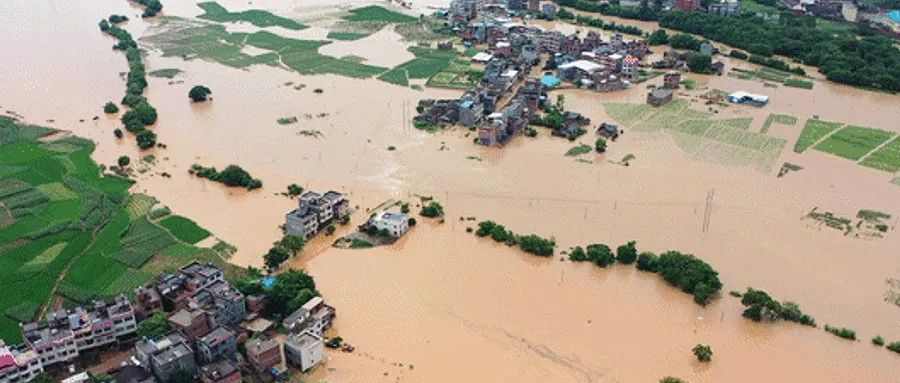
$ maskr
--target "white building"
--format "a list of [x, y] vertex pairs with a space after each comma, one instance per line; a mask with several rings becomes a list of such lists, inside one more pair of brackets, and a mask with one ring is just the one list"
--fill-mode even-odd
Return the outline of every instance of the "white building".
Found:
[[324, 360], [324, 342], [321, 336], [308, 331], [298, 334], [291, 334], [284, 343], [284, 352], [286, 360], [299, 368], [303, 373], [307, 372]]
[[391, 237], [398, 238], [405, 234], [409, 228], [409, 218], [406, 214], [383, 211], [379, 213], [369, 220], [369, 224], [379, 230], [387, 230], [387, 231]]

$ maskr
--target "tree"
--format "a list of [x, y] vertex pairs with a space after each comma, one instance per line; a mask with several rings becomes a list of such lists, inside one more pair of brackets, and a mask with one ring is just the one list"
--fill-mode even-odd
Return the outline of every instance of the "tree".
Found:
[[273, 246], [264, 256], [264, 260], [265, 264], [269, 270], [274, 270], [276, 269], [287, 260], [290, 258], [289, 250], [283, 247], [279, 246]]
[[629, 241], [627, 244], [621, 245], [617, 247], [616, 254], [616, 261], [623, 264], [631, 264], [635, 262], [638, 256], [637, 250], [635, 244], [637, 243], [634, 241]]
[[431, 201], [428, 205], [424, 206], [421, 210], [420, 215], [430, 218], [434, 218], [439, 217], [444, 215], [443, 209], [440, 203], [435, 201]]
[[603, 267], [607, 267], [615, 262], [615, 258], [610, 248], [603, 244], [591, 244], [586, 247], [587, 251], [587, 255], [588, 259], [597, 265]]
[[291, 184], [287, 186], [287, 195], [291, 197], [295, 197], [298, 196], [303, 193], [304, 189], [300, 186], [296, 184]]
[[743, 294], [741, 302], [747, 309], [743, 312], [743, 316], [755, 321], [774, 321], [780, 317], [781, 309], [781, 305], [776, 301], [765, 291], [748, 288], [746, 293]]
[[143, 130], [136, 134], [136, 139], [138, 147], [143, 150], [151, 148], [156, 145], [156, 134], [151, 131], [147, 130]]
[[35, 383], [54, 383], [55, 380], [54, 380], [53, 376], [46, 372], [41, 372], [40, 374], [36, 375], [34, 379], [30, 382]]
[[196, 85], [190, 89], [188, 96], [194, 102], [203, 102], [208, 100], [212, 92], [209, 88], [201, 85]]
[[658, 382], [663, 383], [685, 383], [685, 381], [679, 378], [675, 377], [668, 376], [663, 378]]
[[668, 251], [660, 255], [656, 263], [658, 272], [669, 284], [679, 287], [682, 291], [695, 295], [695, 301], [704, 305], [711, 298], [716, 295], [722, 286], [717, 273], [709, 264], [689, 254], [685, 254], [675, 251]]
[[684, 33], [677, 33], [669, 38], [668, 42], [671, 47], [675, 49], [684, 49], [696, 51], [700, 49], [701, 41], [691, 35]]
[[155, 339], [167, 333], [169, 329], [169, 323], [165, 313], [161, 311], [158, 311], [148, 318], [140, 322], [137, 329], [138, 336], [149, 339]]
[[318, 295], [315, 285], [314, 279], [303, 270], [290, 269], [278, 275], [275, 283], [266, 292], [266, 296], [268, 301], [265, 308], [267, 315], [283, 318], [292, 312], [296, 310], [310, 299]]
[[697, 359], [702, 362], [710, 362], [713, 355], [711, 348], [707, 345], [697, 344], [692, 350]]
[[113, 114], [118, 112], [119, 110], [118, 106], [112, 102], [107, 102], [104, 106], [103, 111], [104, 109], [104, 113], [109, 114]]
[[692, 72], [699, 73], [704, 73], [704, 74], [712, 72], [712, 62], [710, 56], [697, 53], [693, 53], [695, 54], [691, 54], [688, 60], [688, 65]]
[[115, 128], [113, 134], [114, 132], [114, 136], [118, 139], [122, 139], [124, 136], [124, 134], [122, 130], [118, 128]]
[[576, 262], [580, 262], [588, 260], [587, 255], [584, 250], [581, 246], [576, 246], [570, 253], [568, 258], [572, 261]]
[[650, 34], [647, 40], [649, 45], [654, 46], [667, 44], [669, 41], [669, 37], [667, 32], [663, 29], [658, 29]]
[[229, 186], [243, 186], [249, 189], [254, 189], [262, 186], [260, 181], [252, 178], [248, 172], [236, 165], [228, 165], [223, 171], [218, 174], [217, 180]]
[[124, 168], [130, 164], [130, 157], [123, 155], [118, 158], [117, 163], [120, 168]]
[[417, 223], [416, 219], [412, 217], [410, 217], [407, 222], [408, 224], [408, 226], [412, 227], [416, 225]]
[[305, 242], [303, 238], [299, 236], [289, 234], [283, 237], [279, 244], [290, 251], [295, 254], [303, 249], [305, 245]]
[[522, 250], [535, 255], [548, 257], [553, 255], [554, 251], [555, 243], [552, 239], [545, 239], [533, 234], [520, 237], [518, 241]]
[[885, 340], [880, 335], [876, 335], [871, 341], [873, 345], [879, 346], [883, 346], [885, 344]]
[[636, 266], [638, 270], [652, 272], [656, 272], [657, 266], [657, 257], [654, 253], [650, 252], [643, 252], [638, 255]]
[[601, 153], [605, 152], [607, 147], [607, 143], [605, 139], [603, 138], [598, 138], [595, 143], [595, 150], [600, 153]]

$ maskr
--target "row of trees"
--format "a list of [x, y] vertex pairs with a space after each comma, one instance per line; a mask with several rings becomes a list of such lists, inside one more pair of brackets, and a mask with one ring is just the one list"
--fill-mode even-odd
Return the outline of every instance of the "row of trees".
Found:
[[659, 18], [660, 26], [698, 35], [745, 50], [754, 55], [769, 57], [773, 55], [782, 55], [816, 67], [832, 81], [858, 86], [870, 87], [891, 91], [900, 91], [900, 51], [893, 44], [892, 39], [882, 36], [860, 36], [848, 33], [834, 33], [817, 28], [815, 16], [798, 16], [783, 12], [777, 20], [768, 20], [752, 15], [726, 17], [700, 12], [666, 11]]
[[557, 12], [557, 17], [564, 20], [571, 20], [578, 24], [585, 25], [606, 30], [639, 36], [643, 35], [645, 32], [638, 27], [613, 23], [615, 22], [605, 22], [601, 19], [587, 16], [577, 15], [563, 8]]
[[780, 303], [775, 300], [765, 291], [748, 288], [746, 292], [741, 296], [741, 302], [746, 308], [743, 313], [743, 316], [755, 321], [776, 321], [781, 319], [802, 324], [807, 326], [816, 327], [816, 323], [814, 318], [802, 312], [800, 308], [796, 303], [788, 301]]
[[247, 171], [236, 165], [229, 165], [221, 172], [217, 171], [215, 167], [206, 167], [194, 163], [188, 171], [190, 174], [217, 182], [233, 187], [237, 186], [246, 188], [250, 190], [256, 189], [262, 187], [262, 181], [258, 179], [253, 178]]
[[145, 8], [142, 17], [146, 18], [155, 16], [163, 9], [162, 3], [158, 0], [134, 0], [139, 4], [143, 5]]
[[534, 234], [522, 236], [516, 234], [503, 226], [492, 221], [488, 220], [479, 223], [475, 234], [480, 237], [485, 237], [490, 236], [494, 241], [505, 243], [510, 246], [518, 246], [524, 251], [538, 256], [549, 257], [554, 254], [555, 242], [552, 238], [550, 239], [543, 238]]
[[301, 251], [305, 245], [304, 239], [295, 235], [286, 235], [279, 241], [275, 242], [269, 250], [264, 256], [264, 263], [269, 270], [275, 270], [294, 255]]
[[[135, 134], [138, 146], [142, 149], [148, 149], [156, 146], [156, 134], [146, 128], [156, 122], [157, 112], [142, 95], [147, 85], [145, 67], [137, 44], [128, 31], [111, 24], [105, 19], [99, 23], [100, 30], [117, 39], [117, 42], [113, 48], [124, 52], [129, 65], [129, 70], [126, 81], [126, 94], [120, 102], [132, 108], [121, 117], [126, 130]], [[104, 110], [114, 110], [108, 104]]]
[[576, 262], [589, 261], [601, 267], [606, 267], [616, 262], [624, 264], [635, 264], [638, 270], [657, 273], [670, 284], [678, 287], [683, 291], [693, 295], [696, 303], [706, 305], [712, 299], [717, 296], [722, 287], [722, 283], [718, 280], [718, 273], [707, 263], [689, 254], [685, 254], [675, 251], [669, 251], [658, 256], [651, 252], [638, 252], [635, 241], [631, 241], [625, 244], [618, 246], [615, 253], [605, 244], [591, 244], [584, 249], [578, 245], [569, 253], [569, 259]]
[[623, 7], [615, 4], [584, 0], [553, 0], [559, 5], [587, 12], [593, 12], [605, 15], [645, 21], [655, 21], [659, 19], [661, 12], [661, 0], [643, 2], [641, 6], [637, 7]]

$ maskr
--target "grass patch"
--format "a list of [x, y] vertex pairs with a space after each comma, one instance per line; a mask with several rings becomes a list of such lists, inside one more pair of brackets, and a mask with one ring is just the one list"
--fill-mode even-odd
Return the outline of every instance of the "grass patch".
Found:
[[276, 122], [280, 125], [288, 125], [293, 124], [298, 122], [298, 117], [294, 116], [289, 116], [291, 117], [282, 117], [277, 119]]
[[370, 248], [374, 247], [374, 244], [366, 240], [356, 238], [352, 238], [350, 242], [349, 247], [352, 249], [361, 249]]
[[180, 240], [190, 244], [195, 244], [210, 236], [209, 232], [198, 225], [193, 221], [182, 216], [174, 215], [176, 216], [170, 216], [160, 221], [159, 224], [170, 231], [174, 236]]
[[824, 121], [816, 119], [808, 119], [805, 124], [803, 130], [795, 143], [794, 150], [795, 153], [802, 153], [817, 142], [842, 126], [844, 125], [840, 123]]
[[807, 89], [813, 89], [814, 85], [812, 81], [796, 79], [794, 78], [785, 80], [783, 84], [786, 86]]
[[589, 153], [593, 151], [593, 148], [589, 145], [584, 144], [580, 144], [580, 145], [570, 148], [565, 154], [567, 156], [577, 156]]
[[352, 41], [361, 39], [369, 36], [369, 33], [345, 32], [340, 32], [334, 31], [328, 33], [326, 37], [329, 39], [343, 41]]
[[268, 11], [252, 9], [240, 12], [230, 12], [225, 8], [215, 2], [205, 2], [196, 4], [206, 12], [198, 18], [219, 22], [248, 22], [255, 26], [264, 28], [267, 27], [277, 26], [293, 30], [300, 30], [308, 27], [291, 19], [275, 15]]
[[860, 164], [868, 167], [893, 173], [900, 171], [900, 135], [865, 158], [863, 160]]
[[378, 77], [378, 79], [392, 84], [403, 86], [409, 86], [409, 81], [408, 76], [406, 70], [398, 67], [387, 72]]
[[413, 23], [418, 21], [418, 19], [398, 12], [392, 11], [380, 6], [374, 5], [352, 9], [349, 14], [342, 18], [348, 21], [369, 22], [398, 23]]
[[183, 72], [179, 69], [173, 68], [167, 68], [165, 69], [161, 69], [149, 72], [147, 74], [152, 77], [163, 78], [171, 79]]
[[776, 124], [792, 126], [796, 125], [797, 121], [796, 117], [788, 115], [776, 114], [770, 114], [765, 121], [760, 131], [760, 134], [767, 134], [767, 133], [773, 124]]
[[892, 137], [894, 133], [877, 129], [855, 126], [848, 126], [833, 134], [820, 143], [814, 149], [856, 161], [880, 145], [884, 143]]

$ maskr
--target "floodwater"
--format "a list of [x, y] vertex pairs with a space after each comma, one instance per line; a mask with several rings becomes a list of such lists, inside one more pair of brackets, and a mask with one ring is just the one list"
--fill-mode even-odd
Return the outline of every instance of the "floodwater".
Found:
[[[766, 108], [729, 107], [722, 116], [751, 116], [756, 130], [768, 113], [792, 114], [802, 121], [795, 127], [774, 126], [771, 133], [790, 140], [780, 159], [806, 168], [785, 177], [691, 160], [664, 134], [625, 133], [604, 155], [589, 155], [590, 164], [562, 155], [574, 144], [542, 133], [537, 139], [517, 139], [502, 150], [474, 146], [465, 128], [430, 135], [410, 125], [417, 99], [457, 97], [461, 92], [426, 88], [418, 91], [377, 81], [331, 76], [303, 76], [270, 66], [238, 70], [199, 60], [187, 61], [147, 52], [147, 69], [178, 68], [185, 71], [173, 80], [150, 78], [147, 96], [161, 115], [154, 129], [167, 148], [139, 154], [131, 137], [117, 143], [112, 134], [118, 117], [102, 115], [102, 104], [123, 96], [126, 62], [93, 22], [112, 13], [138, 14], [126, 1], [104, 0], [63, 7], [50, 0], [15, 0], [0, 9], [0, 21], [9, 32], [0, 36], [8, 53], [1, 62], [0, 111], [12, 110], [28, 121], [71, 131], [97, 141], [97, 162], [112, 164], [119, 155], [155, 154], [158, 165], [139, 177], [133, 191], [147, 193], [238, 247], [233, 263], [260, 265], [263, 252], [279, 237], [283, 214], [297, 203], [277, 194], [292, 182], [315, 190], [334, 189], [346, 192], [359, 209], [354, 224], [366, 218], [364, 211], [389, 198], [414, 200], [414, 194], [435, 196], [448, 214], [445, 224], [422, 222], [405, 238], [392, 247], [359, 251], [330, 249], [331, 238], [315, 238], [294, 265], [309, 268], [325, 297], [339, 309], [335, 331], [358, 348], [356, 354], [329, 353], [329, 363], [315, 375], [337, 382], [410, 381], [511, 381], [640, 382], [671, 375], [702, 382], [785, 381], [892, 382], [900, 372], [897, 355], [867, 344], [872, 335], [900, 341], [900, 308], [883, 301], [887, 278], [900, 278], [900, 238], [892, 231], [882, 240], [851, 239], [799, 219], [815, 207], [852, 217], [861, 208], [900, 214], [900, 188], [889, 183], [890, 176], [814, 150], [798, 155], [789, 150], [808, 116], [899, 131], [900, 98], [817, 81], [815, 90], [763, 87], [761, 83], [725, 77], [695, 77], [714, 89], [756, 91], [773, 97]], [[821, 323], [856, 329], [861, 342], [844, 341], [819, 330], [787, 324], [758, 325], [741, 318], [738, 301], [726, 295], [705, 310], [654, 277], [621, 265], [607, 270], [553, 259], [537, 259], [464, 232], [475, 222], [458, 220], [460, 216], [498, 221], [516, 232], [555, 237], [561, 251], [577, 244], [637, 242], [640, 250], [692, 252], [717, 268], [727, 291], [755, 287], [796, 302]], [[237, 163], [265, 182], [262, 189], [246, 193], [187, 175], [192, 162], [220, 167]], [[627, 91], [608, 94], [564, 90], [567, 107], [590, 116], [595, 124], [609, 120], [602, 107], [603, 102], [644, 102], [644, 84]], [[337, 8], [317, 11], [309, 2], [257, 1], [252, 5], [286, 15], [310, 16], [316, 35], [324, 32]], [[211, 87], [214, 101], [191, 105], [185, 94], [196, 83]], [[699, 365], [689, 351], [696, 343], [710, 344], [715, 354], [712, 364]], [[174, 2], [165, 12], [190, 18], [200, 12], [188, 2]], [[148, 23], [137, 19], [126, 26], [136, 37], [144, 33]], [[714, 192], [708, 229], [703, 231], [706, 201]], [[613, 163], [628, 154], [637, 156], [628, 168]], [[282, 126], [275, 119], [298, 115], [299, 123]], [[372, 62], [390, 62], [397, 58], [366, 53]], [[247, 9], [244, 2], [224, 1], [228, 9]]]

